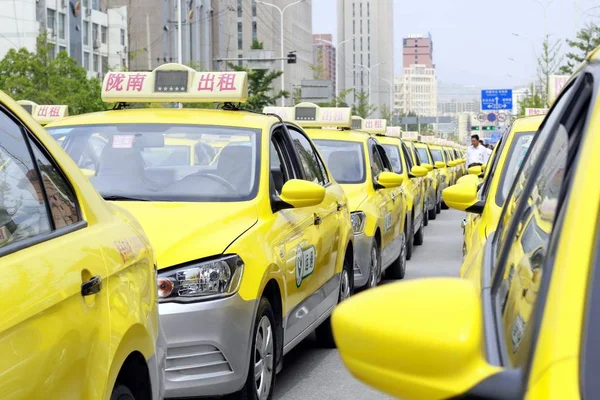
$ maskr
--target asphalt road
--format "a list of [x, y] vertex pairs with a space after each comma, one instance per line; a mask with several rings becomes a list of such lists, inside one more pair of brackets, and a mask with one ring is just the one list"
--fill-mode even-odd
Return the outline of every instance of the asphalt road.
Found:
[[[283, 370], [277, 377], [274, 400], [297, 400], [316, 399], [339, 400], [378, 400], [390, 398], [366, 386], [353, 378], [343, 365], [337, 350], [323, 349], [316, 347], [314, 335], [306, 339], [285, 357]], [[458, 276], [462, 257], [461, 253], [462, 233], [460, 226], [464, 213], [450, 210], [442, 210], [435, 221], [431, 221], [425, 232], [424, 244], [414, 248], [413, 258], [407, 263], [407, 271], [405, 279], [439, 276]]]

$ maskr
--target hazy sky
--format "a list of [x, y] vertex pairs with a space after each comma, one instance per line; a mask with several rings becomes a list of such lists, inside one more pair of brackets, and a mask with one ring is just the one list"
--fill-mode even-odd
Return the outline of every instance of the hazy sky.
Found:
[[[490, 88], [511, 87], [525, 83], [535, 75], [536, 65], [532, 40], [539, 53], [544, 33], [544, 9], [540, 3], [547, 4], [547, 25], [551, 40], [573, 38], [577, 28], [594, 19], [600, 23], [600, 8], [589, 9], [600, 5], [600, 0], [512, 0], [495, 1], [481, 0], [394, 0], [394, 50], [396, 75], [401, 75], [402, 38], [412, 33], [431, 33], [434, 45], [433, 55], [439, 80], [448, 83], [470, 84]], [[337, 0], [313, 0], [313, 33], [331, 33], [336, 37], [336, 12]], [[529, 39], [514, 37], [513, 32]], [[562, 48], [563, 52], [568, 49], [566, 42]]]

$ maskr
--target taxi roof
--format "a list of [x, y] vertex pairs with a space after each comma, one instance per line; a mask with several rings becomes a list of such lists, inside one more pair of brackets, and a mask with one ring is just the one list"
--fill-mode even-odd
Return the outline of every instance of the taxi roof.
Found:
[[513, 124], [511, 130], [512, 132], [519, 131], [523, 132], [532, 131], [537, 131], [539, 128], [545, 117], [545, 115], [539, 115], [537, 116], [530, 116], [517, 118]]
[[360, 142], [365, 142], [372, 137], [369, 133], [360, 131], [350, 130], [342, 130], [310, 128], [304, 128], [304, 130], [312, 139], [331, 140], [347, 141]]
[[262, 114], [245, 111], [188, 108], [184, 109], [168, 108], [142, 108], [138, 109], [113, 110], [84, 114], [68, 117], [49, 123], [45, 128], [62, 127], [77, 125], [135, 124], [164, 124], [229, 126], [256, 129], [264, 129], [279, 121], [275, 117]]

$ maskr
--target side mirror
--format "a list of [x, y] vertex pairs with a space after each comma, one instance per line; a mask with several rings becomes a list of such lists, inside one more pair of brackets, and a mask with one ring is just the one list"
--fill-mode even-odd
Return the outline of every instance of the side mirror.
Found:
[[377, 183], [384, 188], [393, 188], [397, 187], [401, 185], [403, 181], [403, 176], [392, 172], [383, 172], [379, 174], [377, 179]]
[[476, 175], [476, 176], [480, 175], [483, 171], [483, 170], [482, 166], [475, 166], [468, 168], [468, 174], [471, 175]]
[[435, 163], [435, 167], [439, 169], [446, 168], [447, 166], [444, 162], [440, 161], [436, 161]]
[[82, 168], [80, 170], [82, 171], [85, 176], [89, 178], [89, 177], [93, 177], [97, 174], [96, 173], [94, 170]]
[[471, 393], [474, 398], [483, 398], [497, 393], [482, 393], [497, 389], [495, 385], [478, 384], [490, 377], [505, 378], [500, 367], [490, 365], [485, 358], [484, 332], [481, 296], [470, 281], [458, 278], [432, 278], [409, 281], [386, 285], [364, 292], [341, 303], [333, 312], [332, 321], [334, 337], [343, 362], [353, 375], [364, 382], [395, 397], [405, 399], [441, 399], [469, 397], [469, 391], [475, 387], [480, 393]]
[[296, 208], [308, 207], [318, 205], [323, 201], [326, 192], [324, 187], [316, 183], [297, 179], [291, 179], [284, 184], [281, 190], [280, 199], [284, 202]]
[[411, 169], [410, 173], [414, 176], [417, 177], [423, 177], [427, 175], [428, 171], [428, 169], [422, 166], [413, 166]]
[[451, 186], [443, 190], [442, 195], [444, 202], [450, 207], [462, 211], [477, 213], [482, 213], [484, 205], [484, 202], [477, 199], [477, 184], [471, 184], [465, 183], [463, 184]]
[[477, 186], [480, 182], [479, 177], [476, 175], [465, 175], [463, 176], [457, 180], [456, 184], [458, 185], [463, 184], [469, 184]]
[[433, 169], [433, 165], [428, 163], [422, 163], [421, 166], [422, 167], [426, 168], [428, 171], [432, 171]]

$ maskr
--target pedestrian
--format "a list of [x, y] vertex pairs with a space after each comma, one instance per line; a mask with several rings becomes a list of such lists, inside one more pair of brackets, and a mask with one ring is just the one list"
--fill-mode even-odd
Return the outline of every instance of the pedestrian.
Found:
[[480, 143], [484, 153], [484, 160], [483, 164], [485, 165], [488, 162], [491, 155], [492, 154], [491, 145], [486, 145], [483, 140], [480, 140]]
[[467, 160], [467, 164], [468, 168], [475, 166], [482, 166], [485, 162], [485, 158], [486, 152], [484, 147], [481, 143], [478, 134], [471, 135], [471, 145], [467, 150], [466, 158]]

